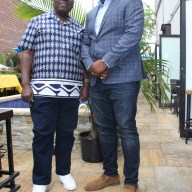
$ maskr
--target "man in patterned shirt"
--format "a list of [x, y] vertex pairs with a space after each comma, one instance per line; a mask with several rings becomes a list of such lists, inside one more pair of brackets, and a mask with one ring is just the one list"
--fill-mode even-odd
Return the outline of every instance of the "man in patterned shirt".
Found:
[[[71, 153], [74, 141], [73, 132], [77, 125], [79, 100], [79, 94], [81, 99], [86, 99], [88, 95], [88, 88], [89, 84], [88, 80], [83, 72], [80, 62], [80, 54], [82, 35], [82, 27], [68, 15], [74, 5], [74, 0], [53, 0], [54, 10], [49, 13], [38, 16], [31, 20], [19, 44], [19, 48], [24, 51], [21, 62], [22, 66], [22, 99], [31, 104], [31, 115], [34, 126], [33, 131], [34, 135], [33, 142], [33, 155], [34, 159], [33, 176], [33, 188], [32, 192], [45, 192], [48, 184], [51, 182], [52, 153], [54, 137], [54, 132], [56, 132], [55, 157], [56, 155], [56, 173], [59, 179], [63, 184], [64, 188], [68, 190], [76, 190], [76, 182], [70, 173], [71, 157]], [[32, 68], [32, 78], [30, 81], [30, 71]], [[82, 81], [84, 78], [84, 84]]]

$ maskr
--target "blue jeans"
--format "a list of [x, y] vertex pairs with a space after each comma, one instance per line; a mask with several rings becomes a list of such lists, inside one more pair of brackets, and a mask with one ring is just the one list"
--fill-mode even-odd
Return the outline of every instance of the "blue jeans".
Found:
[[140, 161], [140, 151], [139, 136], [137, 130], [135, 116], [136, 118], [137, 104], [137, 99], [140, 87], [140, 82], [132, 82], [116, 84], [103, 84], [101, 80], [97, 80], [96, 86], [90, 87], [90, 96], [96, 122], [98, 129], [103, 156], [103, 164], [104, 174], [110, 176], [114, 176], [118, 174], [117, 154], [118, 140], [118, 135], [120, 136], [121, 142], [124, 158], [124, 174], [125, 178], [124, 183], [126, 184], [133, 185], [137, 184], [138, 180], [138, 172]]
[[65, 175], [70, 173], [71, 157], [71, 153], [74, 141], [73, 131], [77, 126], [78, 115], [79, 99], [77, 98], [74, 99], [70, 98], [55, 98], [35, 96], [34, 98], [34, 102], [31, 107], [31, 115], [34, 126], [33, 131], [34, 135], [32, 147], [33, 151], [34, 164], [33, 169], [33, 183], [39, 185], [47, 185], [51, 182], [52, 162], [52, 158], [54, 138], [54, 134], [55, 132], [55, 140], [56, 142], [55, 147], [56, 169], [56, 174], [61, 175]]

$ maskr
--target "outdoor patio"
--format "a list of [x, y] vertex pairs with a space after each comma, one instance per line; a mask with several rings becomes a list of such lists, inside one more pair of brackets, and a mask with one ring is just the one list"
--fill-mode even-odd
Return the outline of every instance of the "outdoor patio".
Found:
[[[141, 0], [152, 5], [152, 12], [145, 10], [149, 14], [149, 21], [154, 21], [148, 26], [144, 26], [150, 28], [149, 32], [152, 42], [147, 39], [144, 41], [146, 46], [150, 45], [142, 59], [146, 61], [154, 55], [154, 59], [158, 59], [167, 61], [171, 68], [171, 73], [168, 78], [167, 85], [171, 85], [170, 79], [179, 80], [177, 87], [177, 99], [175, 103], [179, 103], [180, 111], [179, 116], [175, 115], [168, 107], [166, 110], [158, 109], [156, 113], [151, 113], [149, 105], [144, 98], [142, 94], [139, 95], [137, 119], [137, 125], [140, 136], [141, 152], [141, 159], [139, 177], [139, 192], [192, 192], [192, 138], [189, 139], [188, 144], [185, 144], [185, 138], [180, 138], [179, 127], [179, 117], [183, 125], [181, 122], [180, 130], [183, 135], [185, 121], [192, 118], [191, 114], [187, 115], [187, 111], [192, 111], [192, 106], [186, 96], [191, 97], [192, 91], [192, 80], [191, 69], [192, 54], [190, 54], [192, 26], [190, 20], [192, 13], [192, 1], [188, 0], [179, 1]], [[17, 48], [12, 48], [17, 46], [19, 41], [28, 22], [17, 18], [12, 10], [19, 5], [18, 1], [8, 1], [2, 0], [0, 7], [1, 24], [0, 33], [2, 34], [0, 40], [1, 47], [0, 54], [4, 57], [0, 63], [5, 59], [1, 72], [0, 85], [0, 94], [1, 98], [7, 95], [12, 95], [16, 93], [21, 93], [21, 88], [19, 84], [21, 68], [20, 61], [15, 62], [13, 67], [6, 67], [8, 59], [11, 59], [16, 56], [20, 58]], [[16, 184], [21, 185], [20, 192], [31, 192], [32, 188], [32, 175], [33, 160], [31, 148], [31, 143], [33, 134], [31, 130], [32, 128], [32, 121], [29, 113], [29, 109], [14, 109], [14, 116], [11, 120], [12, 126], [14, 165], [15, 171], [19, 171], [20, 175], [16, 179]], [[78, 187], [75, 191], [80, 192], [84, 192], [84, 184], [97, 178], [102, 174], [102, 163], [88, 163], [83, 161], [81, 157], [79, 134], [83, 129], [88, 130], [90, 126], [89, 122], [80, 115], [78, 127], [74, 134], [76, 138], [72, 155], [72, 168], [71, 172], [77, 182]], [[121, 185], [111, 187], [101, 190], [101, 192], [123, 192], [123, 158], [119, 145], [119, 173], [121, 177]], [[58, 181], [55, 172], [55, 160], [53, 155], [53, 176], [51, 184], [48, 187], [48, 192], [62, 192], [66, 191]], [[0, 143], [5, 144], [5, 125], [0, 122]], [[7, 152], [1, 160], [2, 169], [8, 169]], [[97, 4], [97, 0], [86, 1], [82, 0], [83, 5], [92, 7]], [[159, 75], [150, 71], [146, 73], [154, 75], [155, 81], [161, 84], [156, 77]], [[52, 0], [47, 1], [49, 6], [39, 10], [48, 10], [52, 4]], [[10, 77], [17, 75], [17, 80], [12, 81]], [[7, 53], [14, 50], [18, 53], [11, 55]], [[29, 10], [23, 16], [33, 15]], [[10, 189], [0, 189], [1, 192], [8, 192]], [[40, 1], [28, 1], [28, 2], [38, 4]], [[4, 180], [7, 176], [1, 176], [0, 182]], [[21, 2], [27, 2], [27, 0], [18, 0]], [[150, 31], [154, 29], [154, 34]], [[18, 13], [22, 12], [19, 9]], [[168, 97], [171, 96], [168, 92]], [[7, 79], [5, 82], [5, 75]]]
[[[158, 109], [157, 113], [154, 114], [150, 112], [149, 106], [141, 95], [139, 97], [138, 108], [137, 121], [141, 144], [141, 162], [139, 178], [139, 182], [140, 192], [191, 192], [192, 186], [192, 141], [191, 138], [186, 146], [185, 139], [180, 137], [178, 131], [178, 117], [175, 115], [167, 108], [164, 112]], [[72, 174], [76, 180], [78, 185], [77, 192], [84, 192], [84, 185], [88, 182], [98, 177], [102, 172], [102, 163], [89, 163], [82, 161], [80, 153], [75, 151], [72, 156]], [[15, 170], [20, 172], [20, 176], [16, 178], [16, 183], [21, 185], [21, 189], [18, 191], [30, 192], [32, 187], [31, 175], [32, 165], [32, 155], [30, 150], [14, 150], [14, 158]], [[53, 166], [53, 175], [52, 182], [48, 188], [48, 192], [64, 192], [62, 184], [58, 182], [54, 170], [54, 164]], [[103, 192], [119, 192], [123, 191], [123, 184], [111, 187], [101, 190]], [[121, 184], [123, 181], [123, 173], [122, 175], [123, 159], [121, 153], [119, 155], [119, 173], [121, 176]], [[7, 167], [6, 155], [2, 160], [2, 164], [4, 168]], [[7, 192], [9, 189], [2, 189], [2, 192]], [[54, 163], [54, 157], [53, 159], [53, 165]], [[0, 178], [0, 180], [4, 178]]]

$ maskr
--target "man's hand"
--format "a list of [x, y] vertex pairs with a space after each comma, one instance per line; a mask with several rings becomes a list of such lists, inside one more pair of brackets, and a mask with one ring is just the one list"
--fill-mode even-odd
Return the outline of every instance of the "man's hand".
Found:
[[108, 77], [109, 73], [109, 71], [107, 67], [106, 67], [101, 59], [98, 60], [92, 64], [91, 65], [89, 71], [89, 73], [93, 76], [103, 79], [106, 79]]
[[84, 101], [88, 100], [89, 96], [89, 83], [84, 83], [84, 84], [81, 89], [80, 92], [80, 100]]
[[102, 79], [106, 79], [109, 75], [109, 71], [110, 72], [107, 68], [103, 73], [100, 74], [98, 78]]
[[33, 97], [33, 93], [32, 89], [30, 85], [24, 85], [26, 86], [22, 86], [22, 92], [21, 96], [22, 100], [30, 104], [30, 105], [34, 102]]
[[23, 101], [27, 102], [31, 105], [33, 101], [33, 93], [32, 89], [30, 85], [30, 68], [31, 70], [33, 60], [34, 52], [29, 50], [24, 50], [23, 55], [22, 53], [21, 64], [21, 80], [22, 88], [22, 92], [21, 96]]

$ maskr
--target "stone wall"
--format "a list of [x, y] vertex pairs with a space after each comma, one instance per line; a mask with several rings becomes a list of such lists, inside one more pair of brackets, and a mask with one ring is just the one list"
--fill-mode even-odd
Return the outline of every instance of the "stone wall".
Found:
[[[32, 149], [32, 147], [33, 131], [32, 133], [33, 125], [32, 120], [30, 114], [30, 110], [27, 108], [13, 108], [13, 117], [11, 121], [12, 133], [13, 148], [16, 149], [23, 149], [28, 150]], [[76, 130], [74, 131], [75, 141], [74, 146], [73, 148], [75, 152], [79, 152], [81, 147], [80, 142], [79, 135], [81, 132], [88, 131], [91, 129], [91, 124], [89, 120], [90, 111], [88, 110], [87, 105], [83, 104], [81, 104], [79, 108], [79, 115], [78, 124]], [[6, 143], [6, 132], [5, 121], [0, 121], [0, 143]], [[4, 97], [0, 97], [0, 102], [4, 102], [13, 100], [21, 98], [20, 94], [11, 96]], [[119, 144], [118, 151], [121, 152], [121, 146], [120, 141], [119, 139]], [[1, 130], [2, 128], [3, 126], [3, 130]]]
[[[13, 109], [14, 113], [14, 115], [11, 122], [12, 130], [13, 149], [25, 149], [27, 150], [32, 148], [32, 141], [33, 135], [32, 131], [33, 125], [30, 115], [29, 109]], [[85, 105], [81, 105], [79, 111], [79, 119], [77, 128], [74, 133], [75, 137], [74, 151], [79, 152], [80, 150], [80, 145], [79, 134], [83, 131], [90, 130], [91, 125], [89, 121], [88, 114], [89, 116], [89, 111], [87, 110]], [[3, 124], [3, 131], [0, 132], [0, 138], [1, 142], [0, 143], [4, 142], [5, 143], [6, 142], [5, 135], [6, 134], [5, 129], [5, 122], [1, 121], [0, 123]]]

